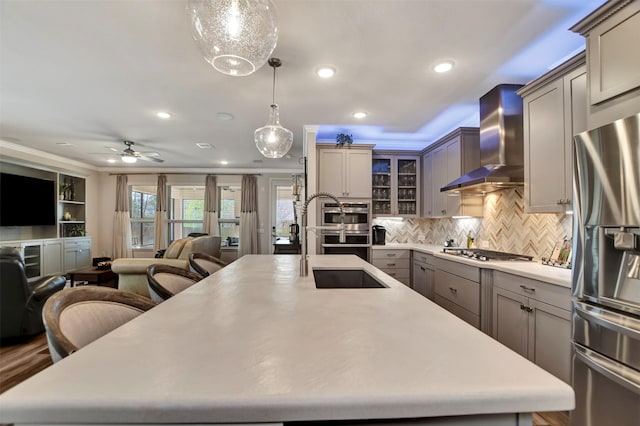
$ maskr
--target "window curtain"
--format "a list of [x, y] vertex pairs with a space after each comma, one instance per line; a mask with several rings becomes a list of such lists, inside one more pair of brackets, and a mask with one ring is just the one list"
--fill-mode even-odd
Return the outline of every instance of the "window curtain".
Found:
[[129, 211], [128, 177], [124, 175], [117, 176], [116, 193], [116, 202], [114, 218], [114, 226], [113, 255], [114, 259], [120, 258], [133, 257], [131, 243], [131, 227]]
[[167, 180], [166, 175], [159, 175], [157, 180], [156, 203], [154, 249], [156, 251], [167, 248], [166, 237], [167, 223], [166, 225], [167, 217], [167, 209], [166, 205], [167, 201], [167, 190], [166, 184]]
[[255, 254], [259, 253], [258, 243], [257, 224], [257, 180], [256, 176], [250, 176], [246, 175], [242, 177], [241, 194], [240, 236], [239, 242], [238, 257], [248, 254]]
[[213, 236], [219, 236], [219, 227], [216, 209], [217, 205], [217, 179], [215, 175], [207, 175], [205, 184], [204, 205], [203, 232]]

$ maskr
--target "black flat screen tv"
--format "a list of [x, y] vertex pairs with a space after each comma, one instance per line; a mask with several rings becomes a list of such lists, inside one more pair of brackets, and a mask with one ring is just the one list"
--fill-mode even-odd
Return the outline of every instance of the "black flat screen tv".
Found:
[[56, 224], [56, 198], [55, 181], [51, 180], [4, 173], [0, 173], [0, 226], [39, 226]]

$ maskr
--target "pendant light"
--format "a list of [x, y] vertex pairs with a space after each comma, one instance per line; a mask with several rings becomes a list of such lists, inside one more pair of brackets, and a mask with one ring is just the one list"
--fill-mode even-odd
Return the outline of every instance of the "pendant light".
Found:
[[279, 112], [277, 104], [275, 102], [275, 78], [276, 68], [281, 67], [281, 61], [277, 58], [271, 58], [268, 62], [273, 69], [273, 91], [271, 109], [268, 122], [265, 126], [258, 129], [254, 132], [254, 138], [256, 146], [263, 156], [269, 158], [281, 158], [288, 152], [292, 145], [293, 141], [293, 132], [281, 126], [279, 120]]
[[188, 13], [191, 19], [192, 33], [197, 45], [203, 54], [205, 60], [221, 73], [233, 76], [245, 76], [251, 74], [265, 64], [275, 48], [278, 36], [278, 28], [274, 5], [271, 0], [189, 0], [187, 6]]

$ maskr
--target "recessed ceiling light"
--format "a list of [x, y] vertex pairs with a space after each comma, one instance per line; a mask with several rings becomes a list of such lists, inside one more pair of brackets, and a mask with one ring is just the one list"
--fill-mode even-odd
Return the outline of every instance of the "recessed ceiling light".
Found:
[[171, 118], [171, 114], [169, 113], [160, 111], [156, 113], [156, 116], [162, 119], [167, 119]]
[[353, 117], [357, 119], [362, 119], [368, 116], [368, 113], [363, 111], [357, 111], [352, 114]]
[[440, 73], [444, 73], [449, 71], [453, 69], [454, 63], [451, 61], [444, 61], [437, 64], [433, 67], [434, 71]]
[[220, 120], [226, 121], [233, 120], [234, 116], [230, 113], [223, 112], [219, 112], [217, 113], [216, 114], [216, 118]]
[[332, 66], [327, 65], [324, 65], [317, 67], [315, 72], [317, 76], [318, 76], [322, 78], [330, 78], [334, 76], [336, 72], [336, 68]]
[[229, 164], [228, 163], [228, 161], [226, 160], [222, 160], [221, 159], [220, 164], [225, 165]]

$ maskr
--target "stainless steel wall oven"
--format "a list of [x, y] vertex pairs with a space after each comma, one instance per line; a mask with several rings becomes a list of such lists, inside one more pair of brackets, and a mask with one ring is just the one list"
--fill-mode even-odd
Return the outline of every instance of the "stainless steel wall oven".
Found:
[[573, 385], [576, 395], [576, 408], [571, 414], [571, 425], [576, 426], [639, 425], [640, 420], [640, 113], [575, 137], [574, 222], [574, 251], [572, 285], [574, 300], [573, 312], [572, 373]]
[[322, 226], [344, 224], [345, 240], [344, 244], [339, 242], [339, 231], [335, 230], [323, 230], [321, 234], [320, 243], [322, 248], [321, 253], [326, 254], [354, 254], [367, 261], [369, 260], [370, 240], [370, 204], [362, 202], [351, 202], [342, 204], [344, 215], [341, 214], [337, 204], [328, 202], [322, 204], [321, 211], [321, 216]]

